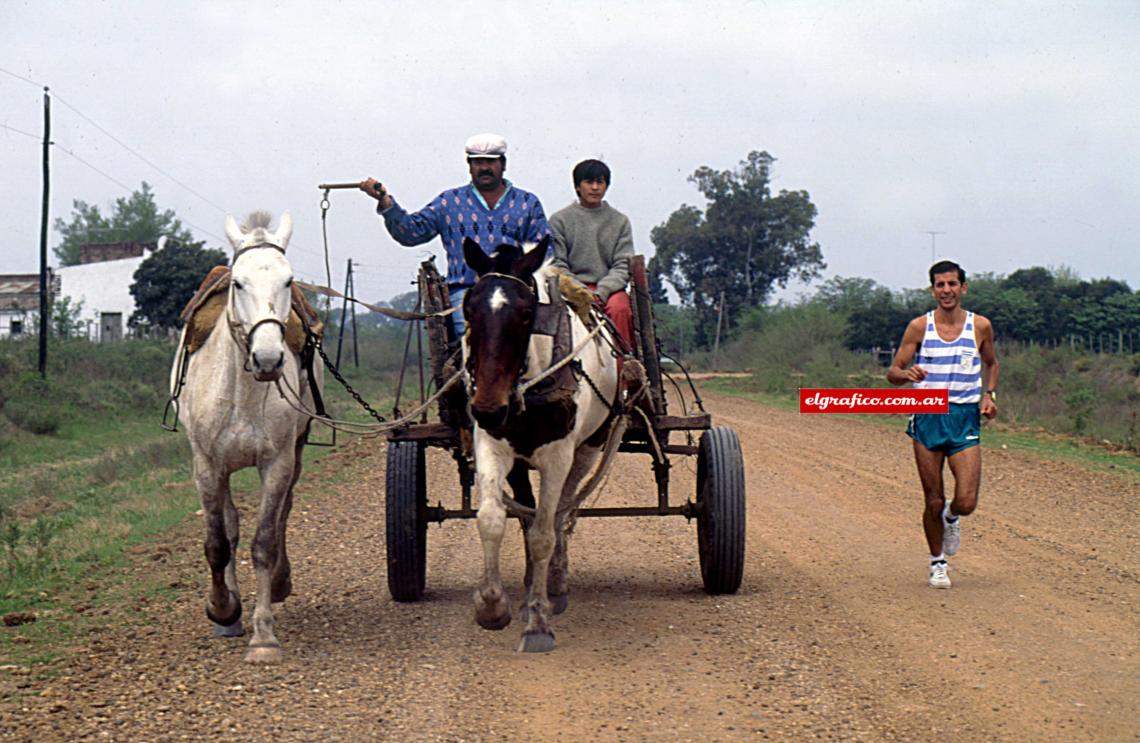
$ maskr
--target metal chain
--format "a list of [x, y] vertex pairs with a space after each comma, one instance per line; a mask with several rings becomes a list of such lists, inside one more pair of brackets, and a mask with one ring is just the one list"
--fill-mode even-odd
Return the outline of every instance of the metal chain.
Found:
[[313, 346], [320, 356], [326, 367], [333, 375], [336, 379], [359, 404], [374, 418], [379, 422], [383, 423], [387, 422], [386, 418], [373, 409], [368, 402], [364, 400], [338, 371], [325, 353], [320, 339], [310, 332], [307, 332], [307, 342]]
[[579, 378], [584, 379], [597, 396], [601, 402], [607, 406], [611, 413], [616, 413], [621, 412], [609, 401], [605, 398], [599, 389], [582, 367], [580, 360], [576, 359], [570, 366], [575, 376]]

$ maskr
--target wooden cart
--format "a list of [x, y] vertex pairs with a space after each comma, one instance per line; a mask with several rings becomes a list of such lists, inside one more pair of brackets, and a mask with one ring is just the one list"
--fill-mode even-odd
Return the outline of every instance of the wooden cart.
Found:
[[[631, 507], [581, 507], [577, 517], [679, 515], [696, 520], [699, 560], [704, 588], [710, 594], [735, 593], [743, 578], [745, 539], [745, 487], [742, 451], [734, 429], [713, 425], [687, 372], [681, 368], [695, 410], [672, 416], [667, 409], [666, 380], [673, 384], [682, 402], [687, 393], [663, 370], [643, 256], [635, 256], [631, 266], [631, 299], [637, 343], [635, 354], [647, 371], [650, 415], [633, 416], [618, 451], [650, 455], [656, 482], [656, 504]], [[457, 518], [475, 518], [476, 510], [471, 506], [474, 469], [469, 454], [472, 425], [464, 408], [464, 392], [458, 387], [440, 398], [438, 421], [413, 423], [391, 431], [388, 436], [386, 496], [388, 590], [396, 601], [415, 601], [421, 598], [426, 587], [427, 524]], [[454, 509], [430, 504], [427, 491], [426, 448], [434, 446], [450, 451], [457, 464], [462, 493], [461, 507]], [[437, 390], [455, 373], [461, 363], [451, 350], [456, 345], [449, 339], [450, 317], [432, 317], [426, 320], [431, 376]], [[696, 500], [672, 505], [669, 500], [669, 476], [672, 456], [697, 456]], [[425, 314], [449, 309], [448, 290], [431, 259], [420, 266], [419, 293]], [[670, 440], [684, 433], [684, 443]]]

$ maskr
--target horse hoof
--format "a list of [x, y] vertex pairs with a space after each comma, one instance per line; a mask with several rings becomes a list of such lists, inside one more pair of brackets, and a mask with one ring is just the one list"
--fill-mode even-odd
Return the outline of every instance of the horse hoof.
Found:
[[555, 647], [555, 642], [553, 632], [544, 632], [524, 633], [517, 648], [518, 652], [536, 653], [537, 652], [551, 652]]
[[568, 594], [566, 593], [548, 596], [551, 606], [551, 610], [554, 615], [558, 615], [562, 613], [567, 609], [569, 601]]
[[483, 628], [489, 630], [501, 630], [507, 627], [511, 622], [511, 615], [509, 611], [497, 616], [483, 616], [477, 613], [476, 618], [477, 623]]
[[245, 634], [244, 630], [240, 617], [237, 621], [227, 626], [216, 623], [213, 623], [213, 638], [219, 638], [239, 637]]
[[280, 646], [261, 646], [259, 647], [251, 647], [248, 651], [244, 659], [246, 663], [261, 664], [276, 664], [281, 662], [282, 658], [282, 652]]
[[222, 616], [213, 612], [209, 602], [207, 602], [206, 609], [207, 618], [216, 625], [227, 627], [239, 623], [242, 616], [242, 605], [240, 597], [236, 592], [230, 590], [230, 598], [233, 609], [229, 616]]
[[508, 600], [501, 590], [496, 589], [488, 592], [488, 596], [484, 595], [482, 591], [475, 591], [474, 596], [476, 622], [485, 629], [494, 630], [501, 630], [511, 623], [511, 614]]

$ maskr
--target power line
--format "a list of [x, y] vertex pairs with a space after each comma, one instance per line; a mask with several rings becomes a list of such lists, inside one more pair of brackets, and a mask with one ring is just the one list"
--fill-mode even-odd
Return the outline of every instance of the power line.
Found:
[[56, 93], [55, 98], [97, 129], [136, 157], [190, 193], [196, 196], [204, 202], [212, 206], [224, 214], [228, 214], [227, 210], [199, 193], [124, 143]]
[[[132, 154], [173, 182], [224, 214], [228, 211], [196, 191], [124, 143], [69, 102], [55, 92], [53, 97], [71, 110], [84, 120]], [[50, 142], [57, 148], [92, 170], [124, 189], [129, 193], [134, 193], [133, 189], [85, 160], [72, 151], [55, 142]], [[0, 67], [0, 72], [35, 86], [45, 88], [42, 84], [6, 69]], [[224, 245], [228, 242], [211, 232], [203, 229], [180, 217], [181, 221]], [[0, 127], [37, 139], [41, 137], [1, 123]]]
[[[52, 96], [82, 119], [140, 160], [185, 190], [223, 214], [229, 214], [227, 210], [189, 186], [120, 140], [56, 92]], [[72, 151], [52, 141], [53, 145], [87, 167], [124, 189], [129, 193], [134, 193], [133, 189], [85, 160]], [[228, 241], [209, 231], [203, 229], [185, 219], [179, 218], [180, 221], [225, 246]], [[0, 67], [0, 72], [38, 87], [45, 87], [36, 81]], [[37, 139], [38, 136], [1, 123], [0, 127]]]
[[[56, 143], [52, 143], [58, 150], [67, 154], [79, 162], [125, 190], [129, 194], [134, 193], [134, 189], [127, 185], [88, 162], [70, 150]], [[206, 230], [178, 216], [179, 221], [195, 229], [200, 233], [210, 237], [226, 245], [226, 241], [217, 235]]]
[[45, 86], [35, 81], [0, 67], [0, 72], [6, 74], [35, 86], [38, 88], [44, 88]]
[[38, 140], [41, 139], [41, 135], [38, 135], [31, 133], [0, 123], [0, 127]]
[[52, 144], [59, 150], [69, 155], [76, 160], [87, 167], [111, 181], [127, 191], [128, 193], [133, 192], [133, 189], [85, 160], [76, 154], [71, 150], [54, 142]]

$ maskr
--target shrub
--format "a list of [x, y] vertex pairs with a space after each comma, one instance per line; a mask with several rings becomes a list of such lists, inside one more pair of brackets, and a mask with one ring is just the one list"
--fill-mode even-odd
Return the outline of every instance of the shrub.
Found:
[[24, 399], [13, 399], [9, 400], [4, 404], [3, 413], [10, 421], [20, 428], [33, 434], [42, 435], [54, 434], [58, 431], [63, 418], [63, 412], [48, 400]]
[[800, 387], [826, 387], [853, 386], [852, 378], [881, 380], [883, 374], [867, 357], [854, 354], [846, 348], [847, 323], [845, 318], [818, 305], [804, 304], [791, 307], [759, 308], [744, 318], [742, 335], [723, 350], [723, 368], [744, 367], [752, 370], [758, 384], [768, 392], [791, 392]]

